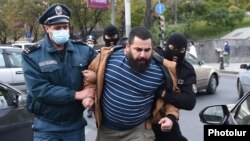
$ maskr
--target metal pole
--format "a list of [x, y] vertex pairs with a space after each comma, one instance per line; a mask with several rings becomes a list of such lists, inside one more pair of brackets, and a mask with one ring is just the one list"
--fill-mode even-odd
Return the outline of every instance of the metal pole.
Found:
[[124, 0], [125, 4], [125, 25], [126, 37], [128, 37], [131, 29], [131, 11], [130, 4], [130, 0]]
[[113, 25], [117, 24], [115, 23], [116, 11], [115, 4], [115, 0], [111, 0], [111, 24]]

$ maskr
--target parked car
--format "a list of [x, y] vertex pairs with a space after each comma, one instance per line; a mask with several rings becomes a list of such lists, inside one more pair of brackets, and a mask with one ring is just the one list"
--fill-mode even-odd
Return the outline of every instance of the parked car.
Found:
[[26, 42], [16, 42], [18, 43], [14, 43], [10, 46], [20, 48], [24, 50], [26, 48], [32, 45], [34, 45], [34, 43]]
[[197, 90], [199, 91], [205, 89], [206, 89], [207, 94], [215, 94], [217, 87], [219, 84], [219, 74], [217, 70], [214, 67], [210, 66], [204, 64], [204, 61], [202, 61], [198, 59], [194, 56], [188, 52], [187, 51], [185, 58], [189, 63], [191, 63], [195, 70], [196, 75], [197, 79]]
[[34, 116], [29, 112], [27, 110], [25, 106], [26, 104], [26, 94], [19, 90], [5, 83], [0, 82], [0, 140], [3, 141], [32, 141], [33, 139], [33, 134], [32, 127]]
[[245, 69], [244, 70], [239, 72], [237, 80], [237, 88], [239, 100], [246, 92], [250, 91], [250, 63], [249, 65], [245, 64], [241, 64], [240, 67], [241, 69]]
[[24, 78], [21, 66], [21, 59], [22, 49], [18, 48], [14, 48], [9, 46], [0, 46], [0, 81], [7, 83], [19, 89], [19, 90], [26, 91], [25, 81]]
[[199, 114], [200, 119], [202, 123], [213, 125], [220, 125], [224, 124], [233, 125], [250, 125], [250, 91], [240, 99], [236, 104], [222, 105], [216, 105], [205, 107]]

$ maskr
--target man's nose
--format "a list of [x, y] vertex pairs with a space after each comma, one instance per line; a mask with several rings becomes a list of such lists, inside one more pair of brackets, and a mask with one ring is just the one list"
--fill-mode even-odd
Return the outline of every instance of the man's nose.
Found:
[[145, 57], [145, 51], [144, 50], [140, 52], [140, 57], [143, 58]]

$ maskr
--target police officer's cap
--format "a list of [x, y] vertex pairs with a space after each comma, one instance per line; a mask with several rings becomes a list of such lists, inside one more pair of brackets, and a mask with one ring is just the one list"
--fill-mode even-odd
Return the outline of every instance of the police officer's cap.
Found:
[[61, 23], [69, 23], [69, 19], [71, 15], [70, 9], [65, 5], [61, 4], [52, 4], [52, 5], [48, 7], [40, 17], [39, 19], [39, 23], [42, 24], [49, 25]]
[[94, 41], [92, 42], [96, 43], [96, 38], [92, 35], [88, 35], [83, 39], [86, 41]]

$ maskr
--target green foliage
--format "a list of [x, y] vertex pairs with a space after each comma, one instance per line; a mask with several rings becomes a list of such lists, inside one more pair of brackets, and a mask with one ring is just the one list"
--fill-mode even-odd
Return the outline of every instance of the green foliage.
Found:
[[[196, 23], [196, 30], [193, 30], [192, 33], [193, 33], [192, 36], [193, 39], [198, 40], [212, 39], [219, 38], [232, 31], [232, 29], [228, 26], [223, 26], [217, 29], [212, 26], [207, 25], [205, 21], [201, 21]], [[250, 17], [245, 17], [242, 21], [241, 23], [237, 24], [234, 28], [234, 29], [238, 28], [249, 27], [250, 23]], [[182, 26], [181, 24], [180, 26]]]
[[137, 1], [133, 0], [135, 1], [131, 1], [131, 26], [134, 27], [140, 26], [143, 21], [145, 8], [145, 4], [144, 2], [140, 0], [135, 0]]
[[[240, 26], [249, 26], [250, 24], [245, 21], [248, 18], [244, 18], [244, 13], [246, 10], [250, 10], [250, 0], [177, 0], [162, 0], [166, 7], [166, 10], [164, 14], [166, 21], [165, 39], [171, 32], [180, 32], [186, 35], [188, 38], [201, 39], [219, 37]], [[72, 34], [81, 32], [81, 36], [95, 32], [96, 32], [97, 26], [102, 27], [110, 23], [111, 9], [105, 10], [86, 8], [86, 0], [48, 0], [44, 1], [38, 0], [0, 0], [0, 38], [1, 42], [5, 42], [7, 38], [12, 41], [18, 40], [19, 38], [23, 37], [26, 32], [32, 32], [34, 37], [35, 42], [39, 37], [43, 31], [43, 30], [37, 21], [38, 17], [49, 4], [61, 2], [65, 4], [72, 10], [71, 25]], [[143, 26], [144, 18], [149, 28], [153, 22], [151, 30], [152, 31], [155, 43], [159, 43], [159, 28], [158, 19], [154, 17], [156, 14], [154, 10], [158, 0], [152, 0], [151, 3], [147, 0], [131, 0], [131, 28], [138, 26]], [[116, 25], [123, 33], [125, 29], [124, 6], [124, 0], [116, 0]], [[176, 25], [170, 25], [174, 23], [175, 13], [179, 23]], [[148, 12], [151, 6], [152, 13]], [[175, 7], [175, 3], [177, 7], [177, 13]], [[148, 15], [145, 17], [145, 12]]]

